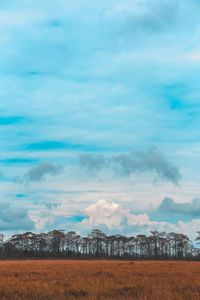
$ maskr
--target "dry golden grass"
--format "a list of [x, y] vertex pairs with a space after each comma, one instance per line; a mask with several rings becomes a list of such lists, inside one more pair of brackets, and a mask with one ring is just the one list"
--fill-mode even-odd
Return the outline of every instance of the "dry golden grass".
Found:
[[200, 262], [142, 261], [133, 262], [121, 261], [68, 261], [64, 260], [34, 261], [0, 261], [0, 300], [17, 299], [59, 299], [123, 299], [154, 300], [195, 300], [200, 299]]

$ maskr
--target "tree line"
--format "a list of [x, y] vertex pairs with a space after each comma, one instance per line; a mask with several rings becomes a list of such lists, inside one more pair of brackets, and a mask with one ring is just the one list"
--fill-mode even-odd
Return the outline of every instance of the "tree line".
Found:
[[[15, 258], [19, 259], [34, 258], [57, 258], [98, 259], [153, 259], [166, 260], [170, 259], [179, 260], [200, 260], [200, 249], [194, 245], [187, 235], [173, 232], [169, 233], [164, 232], [152, 231], [147, 235], [140, 234], [136, 236], [132, 236], [128, 237], [120, 234], [112, 235], [107, 235], [99, 229], [95, 229], [85, 237], [82, 237], [74, 231], [65, 232], [64, 230], [53, 230], [49, 232], [37, 234], [32, 232], [28, 232], [21, 234], [16, 234], [4, 241], [4, 236], [0, 233], [0, 259], [10, 259]], [[200, 232], [197, 232], [196, 242], [200, 242]]]

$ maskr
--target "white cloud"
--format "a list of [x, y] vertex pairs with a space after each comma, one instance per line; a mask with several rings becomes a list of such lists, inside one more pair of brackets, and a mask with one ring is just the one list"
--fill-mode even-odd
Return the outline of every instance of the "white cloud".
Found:
[[195, 53], [197, 54], [192, 54], [188, 56], [188, 59], [192, 61], [200, 61], [200, 53]]
[[89, 219], [82, 220], [85, 225], [90, 225], [94, 227], [102, 224], [106, 225], [109, 229], [118, 228], [119, 230], [123, 229], [124, 225], [127, 224], [130, 226], [135, 225], [142, 225], [147, 224], [150, 222], [148, 217], [147, 214], [137, 215], [131, 214], [129, 210], [130, 209], [122, 209], [120, 205], [116, 203], [109, 203], [104, 200], [100, 200], [95, 204], [91, 205], [85, 209], [86, 212], [89, 217]]
[[194, 219], [190, 222], [186, 222], [180, 221], [174, 224], [167, 222], [163, 222], [151, 221], [146, 213], [138, 215], [131, 213], [129, 209], [124, 209], [118, 204], [114, 203], [110, 203], [104, 200], [100, 200], [95, 204], [91, 205], [85, 209], [86, 212], [89, 218], [84, 220], [80, 223], [77, 224], [80, 231], [86, 229], [90, 230], [93, 228], [98, 227], [104, 230], [108, 233], [121, 233], [131, 235], [144, 234], [148, 234], [152, 230], [164, 231], [169, 232], [177, 232], [181, 233], [186, 234], [193, 238], [195, 237], [196, 233], [199, 229], [200, 223], [200, 219]]
[[40, 232], [46, 227], [49, 227], [53, 228], [55, 220], [55, 216], [54, 216], [53, 212], [51, 212], [47, 210], [42, 211], [40, 210], [33, 210], [30, 212], [30, 216], [31, 220], [35, 223], [35, 229]]

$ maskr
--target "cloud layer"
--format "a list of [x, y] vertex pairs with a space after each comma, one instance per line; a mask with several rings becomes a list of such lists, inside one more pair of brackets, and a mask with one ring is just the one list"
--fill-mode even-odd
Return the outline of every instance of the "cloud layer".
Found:
[[[149, 220], [141, 228], [159, 227], [150, 222], [158, 222], [161, 230], [163, 221], [173, 227], [175, 223], [184, 222], [181, 226], [196, 226], [191, 218], [199, 218], [198, 200], [186, 204], [187, 199], [199, 198], [200, 164], [199, 156], [200, 142], [199, 134], [200, 128], [200, 87], [199, 83], [200, 71], [199, 25], [200, 5], [198, 0], [95, 0], [67, 0], [12, 0], [0, 2], [0, 122], [1, 134], [0, 145], [1, 157], [0, 162], [3, 175], [0, 181], [1, 200], [13, 207], [26, 208], [29, 215], [34, 216], [35, 224], [42, 230], [47, 223], [51, 227], [64, 225], [66, 216], [77, 220], [85, 215], [84, 209], [104, 198], [107, 202], [96, 207], [107, 225], [116, 223], [120, 230], [133, 232], [135, 224], [131, 219], [137, 220], [136, 210], [143, 216], [148, 211]], [[104, 210], [109, 210], [109, 203], [114, 203], [115, 212], [108, 217], [104, 216]], [[174, 200], [165, 200], [158, 209], [160, 201], [167, 196]], [[93, 219], [94, 224], [101, 224], [96, 215]], [[13, 180], [13, 176], [21, 179], [20, 184]], [[60, 203], [60, 208], [52, 207], [53, 203]], [[88, 210], [88, 219], [92, 220], [92, 212]], [[60, 165], [64, 170], [61, 176], [57, 176], [61, 170]], [[131, 209], [128, 214], [122, 207]], [[27, 195], [19, 198], [15, 195]]]

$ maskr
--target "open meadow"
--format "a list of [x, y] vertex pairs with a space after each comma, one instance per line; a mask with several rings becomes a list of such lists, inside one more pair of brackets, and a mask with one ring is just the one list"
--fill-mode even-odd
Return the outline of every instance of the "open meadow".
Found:
[[195, 300], [200, 299], [200, 262], [170, 261], [138, 261], [134, 262], [124, 261], [78, 261], [58, 260], [30, 261], [0, 261], [0, 300], [15, 299], [112, 299], [169, 300]]

